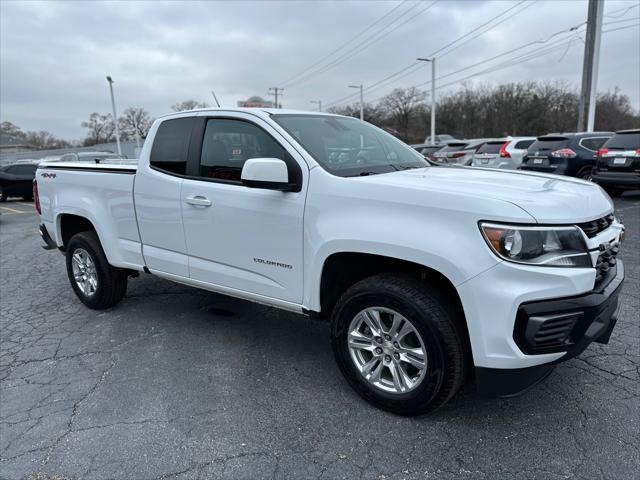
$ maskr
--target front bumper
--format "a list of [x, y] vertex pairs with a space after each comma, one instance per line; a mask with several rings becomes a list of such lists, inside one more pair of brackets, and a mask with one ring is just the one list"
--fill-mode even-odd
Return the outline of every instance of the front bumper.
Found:
[[617, 321], [620, 307], [619, 298], [624, 280], [624, 267], [621, 261], [617, 259], [615, 274], [606, 284], [586, 294], [540, 301], [526, 302], [520, 305], [516, 319], [513, 336], [515, 342], [523, 353], [530, 355], [551, 354], [561, 354], [551, 362], [526, 368], [508, 369], [476, 367], [476, 382], [479, 392], [485, 396], [511, 397], [522, 393], [541, 381], [553, 370], [554, 365], [579, 355], [592, 342], [607, 344]]

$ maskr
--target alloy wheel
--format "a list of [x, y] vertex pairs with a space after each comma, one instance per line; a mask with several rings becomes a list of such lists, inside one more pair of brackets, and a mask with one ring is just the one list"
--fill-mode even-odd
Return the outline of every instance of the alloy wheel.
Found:
[[98, 284], [98, 279], [95, 264], [92, 258], [88, 252], [82, 248], [77, 248], [72, 255], [72, 268], [74, 279], [78, 288], [84, 295], [89, 296], [95, 294]]
[[404, 394], [416, 388], [423, 380], [426, 374], [427, 358], [425, 345], [418, 331], [410, 321], [398, 312], [384, 307], [370, 307], [358, 313], [350, 323], [347, 339], [350, 356], [355, 366], [365, 380], [378, 389], [391, 394]]

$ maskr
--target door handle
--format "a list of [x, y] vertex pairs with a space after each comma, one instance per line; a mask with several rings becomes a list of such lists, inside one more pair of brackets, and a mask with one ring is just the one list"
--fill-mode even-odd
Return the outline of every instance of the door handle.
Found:
[[195, 195], [197, 196], [187, 197], [185, 200], [186, 203], [192, 205], [197, 206], [210, 207], [213, 203], [205, 197], [200, 195]]

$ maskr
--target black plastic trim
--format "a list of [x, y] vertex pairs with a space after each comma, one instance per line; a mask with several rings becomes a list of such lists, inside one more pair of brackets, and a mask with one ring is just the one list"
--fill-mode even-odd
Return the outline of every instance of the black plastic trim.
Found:
[[[520, 305], [516, 318], [513, 335], [514, 340], [523, 353], [530, 355], [553, 353], [566, 353], [559, 361], [564, 361], [582, 353], [590, 343], [597, 341], [606, 343], [616, 322], [619, 309], [619, 297], [624, 280], [624, 267], [621, 261], [617, 259], [616, 264], [615, 277], [609, 279], [609, 282], [586, 294], [541, 301], [527, 302]], [[553, 316], [562, 314], [573, 314], [577, 318], [562, 344], [550, 346], [536, 346], [532, 336], [533, 331], [530, 327], [530, 318], [535, 317]]]
[[499, 369], [480, 367], [475, 367], [475, 374], [476, 386], [479, 394], [484, 397], [495, 398], [495, 397], [504, 398], [514, 397], [522, 394], [537, 384], [543, 381], [554, 369], [554, 365], [550, 364], [544, 364], [542, 365], [517, 369]]
[[134, 175], [137, 170], [135, 167], [132, 169], [126, 169], [104, 168], [97, 168], [69, 166], [44, 166], [44, 165], [37, 170], [56, 170], [79, 171], [97, 173], [112, 173]]
[[43, 249], [48, 250], [53, 250], [58, 248], [58, 247], [54, 240], [50, 237], [49, 233], [44, 224], [39, 225], [39, 232], [42, 238], [46, 245], [42, 246]]

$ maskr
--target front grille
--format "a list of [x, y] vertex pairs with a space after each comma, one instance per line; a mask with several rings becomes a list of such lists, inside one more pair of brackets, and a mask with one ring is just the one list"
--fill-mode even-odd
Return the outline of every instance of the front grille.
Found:
[[598, 286], [606, 279], [615, 274], [616, 259], [619, 249], [617, 245], [604, 252], [598, 257], [595, 268], [596, 268], [596, 274], [595, 285]]
[[583, 230], [587, 237], [591, 238], [595, 236], [606, 229], [612, 224], [614, 220], [614, 215], [612, 214], [607, 215], [607, 216], [591, 221], [578, 224], [576, 225]]

